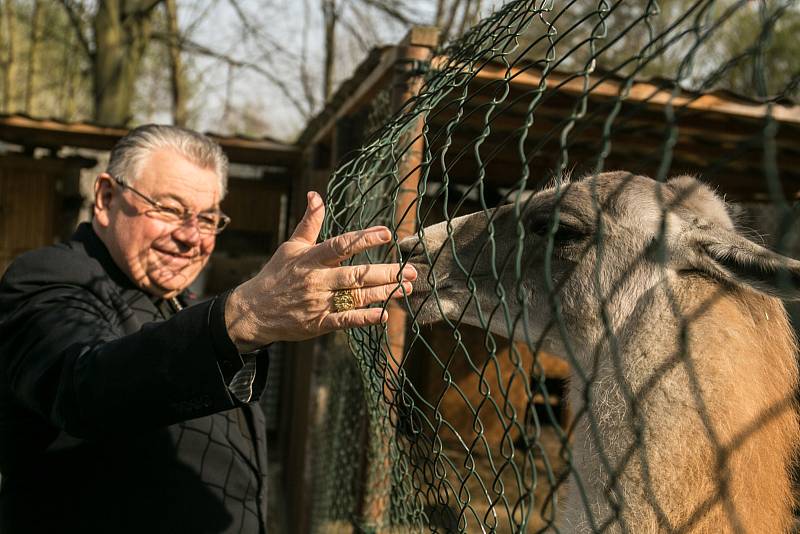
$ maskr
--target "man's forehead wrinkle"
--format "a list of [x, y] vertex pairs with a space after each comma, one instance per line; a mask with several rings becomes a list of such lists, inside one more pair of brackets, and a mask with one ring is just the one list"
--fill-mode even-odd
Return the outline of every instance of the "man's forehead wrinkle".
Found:
[[[189, 202], [177, 193], [171, 192], [166, 192], [168, 193], [157, 194], [153, 196], [154, 200], [162, 202], [166, 200], [173, 200], [178, 203], [185, 208], [193, 208]], [[198, 210], [202, 212], [211, 211], [215, 210], [219, 202], [215, 200], [214, 204], [210, 207]]]
[[[151, 152], [142, 162], [136, 187], [141, 187], [143, 192], [159, 202], [173, 201], [178, 203], [185, 208], [194, 209], [201, 212], [218, 209], [220, 195], [218, 179], [213, 169], [200, 167], [185, 157], [170, 150], [165, 149]], [[208, 205], [195, 205], [200, 202]], [[210, 174], [214, 177], [209, 179]]]

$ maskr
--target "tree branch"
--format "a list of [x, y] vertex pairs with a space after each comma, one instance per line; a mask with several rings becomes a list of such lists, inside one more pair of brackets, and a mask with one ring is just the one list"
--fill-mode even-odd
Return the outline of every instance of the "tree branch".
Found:
[[79, 43], [84, 52], [88, 58], [94, 58], [94, 52], [89, 41], [84, 33], [81, 17], [76, 8], [70, 0], [61, 0], [61, 4], [64, 8], [72, 25]]
[[276, 41], [273, 37], [251, 23], [250, 18], [241, 6], [238, 0], [227, 0], [233, 9], [247, 33], [258, 38], [257, 42], [259, 49], [263, 52], [267, 51], [263, 46], [262, 42], [267, 42], [274, 50], [283, 54], [289, 55], [296, 59], [297, 55], [285, 48], [280, 42]]
[[[238, 59], [223, 53], [214, 50], [206, 46], [184, 37], [178, 44], [184, 51], [209, 57], [223, 62], [232, 67], [245, 68], [257, 73], [263, 76], [280, 90], [281, 92], [292, 104], [305, 119], [309, 119], [314, 111], [305, 108], [300, 100], [296, 98], [294, 90], [285, 83], [282, 79], [263, 67], [250, 61]], [[169, 34], [165, 34], [160, 32], [155, 32], [152, 37], [169, 43], [173, 40]]]
[[414, 25], [418, 21], [415, 21], [405, 14], [399, 9], [395, 7], [396, 3], [392, 2], [387, 2], [384, 0], [362, 0], [363, 3], [378, 10], [396, 21], [408, 26]]
[[300, 57], [300, 81], [309, 110], [315, 110], [317, 105], [308, 65], [308, 44], [310, 27], [309, 22], [309, 7], [308, 0], [303, 0], [304, 15], [303, 22], [303, 36]]
[[137, 2], [132, 2], [129, 0], [125, 3], [128, 8], [124, 14], [126, 16], [134, 14], [134, 15], [147, 17], [163, 0], [141, 0]]
[[[346, 31], [347, 30], [351, 37], [357, 41], [363, 52], [368, 52], [374, 44], [374, 39], [372, 44], [365, 39], [363, 33], [366, 28], [354, 26], [353, 23], [344, 18], [339, 20]], [[366, 18], [363, 14], [359, 12], [355, 5], [351, 7], [356, 16], [362, 20]]]

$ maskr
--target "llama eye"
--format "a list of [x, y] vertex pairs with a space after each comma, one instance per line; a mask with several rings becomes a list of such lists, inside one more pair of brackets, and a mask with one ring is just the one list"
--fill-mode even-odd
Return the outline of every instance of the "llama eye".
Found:
[[549, 231], [551, 224], [550, 219], [535, 219], [531, 221], [529, 226], [529, 230], [533, 233], [541, 237], [546, 236]]
[[[565, 242], [576, 241], [586, 237], [586, 233], [561, 220], [558, 225], [554, 237], [554, 242]], [[540, 219], [532, 221], [529, 230], [539, 236], [545, 239], [550, 234], [553, 222], [552, 219]]]
[[557, 242], [564, 242], [577, 241], [587, 236], [586, 234], [572, 227], [567, 226], [561, 223], [555, 233], [554, 240]]

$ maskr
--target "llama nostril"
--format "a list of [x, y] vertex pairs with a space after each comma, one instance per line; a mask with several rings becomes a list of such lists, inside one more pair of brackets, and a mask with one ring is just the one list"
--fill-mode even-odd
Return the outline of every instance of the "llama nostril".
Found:
[[419, 241], [418, 237], [414, 236], [410, 236], [400, 240], [398, 243], [399, 250], [404, 258], [408, 258], [412, 256], [420, 251], [420, 247], [418, 247]]

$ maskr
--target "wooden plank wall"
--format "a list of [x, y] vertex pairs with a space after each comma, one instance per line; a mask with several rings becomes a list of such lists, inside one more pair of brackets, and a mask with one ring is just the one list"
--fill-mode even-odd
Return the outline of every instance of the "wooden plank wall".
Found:
[[9, 263], [18, 255], [25, 251], [53, 243], [57, 233], [55, 228], [57, 171], [48, 165], [37, 165], [37, 160], [29, 160], [0, 158], [0, 273], [4, 272]]

